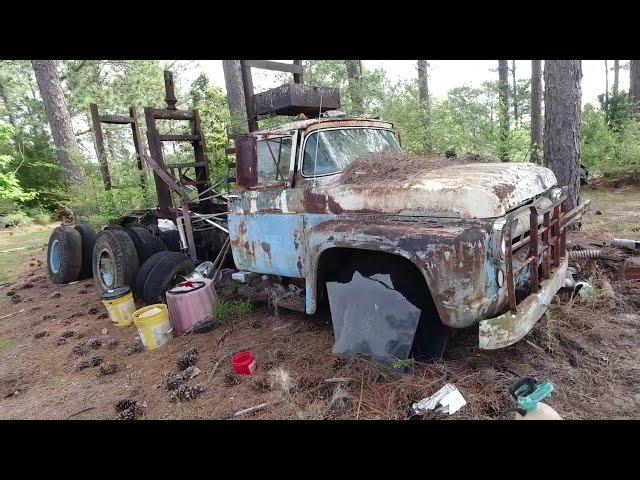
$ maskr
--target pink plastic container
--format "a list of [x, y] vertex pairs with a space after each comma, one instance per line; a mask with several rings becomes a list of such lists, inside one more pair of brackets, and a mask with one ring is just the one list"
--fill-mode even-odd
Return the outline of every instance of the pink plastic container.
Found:
[[249, 351], [245, 351], [237, 354], [233, 356], [232, 361], [232, 366], [235, 372], [239, 375], [250, 375], [254, 373], [256, 366], [256, 360], [254, 355]]
[[217, 296], [211, 280], [204, 278], [205, 279], [184, 282], [167, 291], [166, 298], [171, 324], [173, 329], [176, 334], [183, 334], [194, 326], [200, 323], [211, 319], [213, 306], [217, 301]]

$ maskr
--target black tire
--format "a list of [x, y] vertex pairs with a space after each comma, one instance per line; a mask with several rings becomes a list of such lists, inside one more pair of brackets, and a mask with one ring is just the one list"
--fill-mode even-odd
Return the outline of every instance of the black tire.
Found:
[[181, 252], [180, 236], [178, 230], [169, 230], [167, 231], [160, 231], [159, 237], [165, 245], [169, 251], [176, 252]]
[[134, 295], [139, 299], [143, 299], [144, 290], [144, 286], [150, 271], [162, 260], [175, 254], [176, 253], [165, 251], [160, 251], [150, 256], [141, 266], [137, 274], [134, 289]]
[[82, 242], [82, 265], [79, 278], [82, 279], [91, 278], [93, 270], [92, 262], [93, 254], [93, 249], [97, 235], [94, 229], [88, 224], [81, 224], [74, 227], [80, 234]]
[[194, 261], [180, 253], [170, 252], [170, 254], [159, 260], [157, 264], [149, 271], [144, 286], [143, 299], [146, 304], [153, 304], [159, 302], [164, 302], [166, 291], [171, 288], [177, 277], [191, 273], [195, 268], [196, 265]]
[[130, 237], [136, 247], [136, 251], [141, 265], [144, 264], [147, 259], [155, 253], [166, 250], [165, 245], [148, 230], [142, 227], [128, 227], [124, 230]]
[[49, 276], [55, 284], [66, 284], [77, 280], [79, 276], [82, 266], [82, 239], [80, 234], [75, 228], [66, 226], [61, 226], [54, 229], [49, 239], [47, 257], [47, 268]]
[[124, 227], [118, 224], [109, 224], [103, 229], [106, 230], [124, 230]]
[[135, 246], [126, 232], [114, 229], [101, 231], [97, 236], [94, 246], [92, 262], [94, 283], [101, 293], [108, 289], [124, 286], [133, 286], [139, 267], [139, 262]]

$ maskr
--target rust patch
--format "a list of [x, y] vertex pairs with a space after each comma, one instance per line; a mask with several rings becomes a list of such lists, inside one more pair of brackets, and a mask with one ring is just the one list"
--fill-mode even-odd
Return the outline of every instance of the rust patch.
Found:
[[340, 214], [344, 212], [344, 210], [339, 203], [334, 200], [330, 195], [327, 199], [327, 205], [330, 212], [336, 214]]
[[505, 183], [503, 184], [496, 185], [493, 187], [493, 191], [498, 198], [503, 199], [507, 197], [512, 194], [516, 187], [514, 184], [511, 184]]
[[303, 198], [302, 200], [305, 211], [309, 213], [322, 213], [326, 212], [327, 208], [327, 199], [325, 195], [312, 192], [309, 190], [305, 190], [303, 194]]
[[271, 248], [269, 243], [264, 241], [260, 243], [262, 248], [267, 254], [269, 258], [271, 258], [271, 254], [270, 252]]

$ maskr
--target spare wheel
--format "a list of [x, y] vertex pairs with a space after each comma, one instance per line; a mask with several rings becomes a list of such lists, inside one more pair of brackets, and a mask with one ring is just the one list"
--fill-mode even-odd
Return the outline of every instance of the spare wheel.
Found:
[[66, 284], [77, 280], [82, 266], [82, 242], [80, 233], [72, 227], [65, 226], [61, 226], [54, 229], [50, 237], [48, 245], [47, 264], [48, 273], [53, 282], [57, 284]]
[[94, 282], [101, 293], [108, 290], [123, 286], [133, 286], [139, 266], [139, 262], [135, 246], [127, 233], [122, 230], [104, 230], [98, 234], [94, 245], [92, 262]]

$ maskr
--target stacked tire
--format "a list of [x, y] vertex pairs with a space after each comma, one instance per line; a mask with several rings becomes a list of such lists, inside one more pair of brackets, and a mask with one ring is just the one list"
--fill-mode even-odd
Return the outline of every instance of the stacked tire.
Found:
[[184, 277], [192, 272], [196, 266], [195, 262], [182, 253], [166, 251], [162, 251], [154, 254], [147, 259], [139, 270], [135, 281], [134, 292], [136, 296], [147, 304], [152, 304], [160, 302], [164, 302], [166, 291], [181, 281]]
[[82, 224], [74, 227], [68, 226], [62, 226], [55, 228], [51, 235], [48, 243], [47, 262], [47, 271], [53, 283], [64, 284], [92, 277], [92, 254], [96, 237], [95, 231], [90, 225]]
[[123, 229], [105, 229], [97, 235], [92, 256], [93, 276], [96, 287], [100, 293], [120, 286], [133, 286], [140, 264], [136, 247], [129, 234]]

